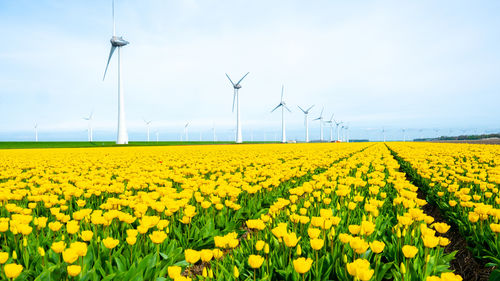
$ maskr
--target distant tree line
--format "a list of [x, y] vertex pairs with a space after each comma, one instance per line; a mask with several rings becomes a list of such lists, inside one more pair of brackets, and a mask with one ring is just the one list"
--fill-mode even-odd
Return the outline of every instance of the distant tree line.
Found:
[[476, 140], [490, 138], [500, 138], [500, 133], [496, 133], [492, 134], [488, 134], [474, 135], [469, 135], [449, 136], [442, 136], [438, 138], [422, 138], [414, 139], [414, 141], [424, 141], [443, 140]]

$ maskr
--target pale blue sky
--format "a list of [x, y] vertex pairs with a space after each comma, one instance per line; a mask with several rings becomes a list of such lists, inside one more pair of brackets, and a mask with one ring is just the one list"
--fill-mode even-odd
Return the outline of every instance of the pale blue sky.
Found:
[[[410, 136], [435, 135], [434, 128], [441, 128], [442, 134], [461, 133], [458, 129], [500, 131], [500, 16], [500, 1], [223, 1], [116, 0], [117, 33], [131, 43], [123, 49], [122, 57], [127, 121], [132, 141], [146, 138], [143, 118], [153, 120], [152, 132], [158, 130], [162, 139], [177, 139], [185, 121], [191, 121], [191, 139], [197, 139], [200, 131], [207, 137], [214, 122], [221, 139], [228, 138], [235, 122], [231, 112], [232, 88], [223, 73], [227, 72], [235, 79], [250, 70], [240, 92], [244, 136], [247, 140], [252, 129], [255, 139], [280, 133], [280, 113], [268, 113], [279, 101], [281, 84], [285, 84], [285, 98], [293, 112], [287, 115], [289, 138], [300, 139], [303, 135], [303, 115], [295, 105], [317, 105], [310, 116], [315, 118], [324, 105], [326, 118], [333, 113], [340, 119], [350, 123], [352, 137], [378, 139], [383, 126], [388, 132], [388, 138], [401, 138], [401, 128], [408, 128]], [[112, 60], [106, 82], [101, 80], [109, 50], [111, 33], [111, 1], [46, 1], [0, 0], [0, 140], [30, 140], [34, 121], [39, 123], [41, 139], [86, 139], [86, 124], [82, 117], [94, 109], [96, 138], [114, 140], [117, 117], [116, 58]], [[312, 139], [319, 136], [318, 122], [310, 122]]]

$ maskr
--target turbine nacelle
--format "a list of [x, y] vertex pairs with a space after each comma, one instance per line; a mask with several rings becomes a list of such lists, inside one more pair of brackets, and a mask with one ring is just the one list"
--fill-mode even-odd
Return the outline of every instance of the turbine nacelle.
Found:
[[112, 36], [112, 39], [111, 37], [110, 41], [113, 47], [121, 47], [129, 44], [129, 42], [123, 39], [122, 36], [118, 37], [119, 36]]

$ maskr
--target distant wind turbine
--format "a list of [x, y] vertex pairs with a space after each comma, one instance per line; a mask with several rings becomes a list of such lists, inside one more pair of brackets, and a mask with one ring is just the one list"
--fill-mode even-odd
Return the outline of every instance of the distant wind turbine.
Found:
[[340, 141], [339, 126], [340, 125], [344, 123], [342, 121], [336, 122], [334, 119], [334, 121], [336, 125], [337, 137], [337, 141]]
[[147, 129], [147, 142], [150, 142], [150, 126], [152, 122], [152, 120], [148, 121], [144, 119], [142, 120], [145, 122]]
[[281, 101], [280, 102], [271, 112], [271, 113], [273, 112], [280, 107], [281, 107], [282, 114], [282, 138], [281, 142], [284, 143], [286, 143], [286, 128], [284, 116], [284, 111], [285, 109], [291, 112], [289, 108], [286, 105], [285, 101], [283, 100], [284, 86], [282, 85], [281, 97]]
[[217, 141], [216, 134], [215, 124], [214, 122], [212, 128], [213, 138], [213, 142], [216, 142]]
[[35, 141], [38, 142], [38, 125], [36, 122], [34, 126], [35, 137]]
[[227, 78], [228, 78], [232, 85], [234, 90], [233, 101], [232, 111], [234, 112], [235, 102], [236, 102], [237, 119], [236, 130], [236, 143], [242, 143], [242, 139], [241, 124], [240, 120], [239, 99], [239, 90], [242, 86], [240, 84], [245, 77], [249, 74], [249, 72], [243, 76], [236, 84], [232, 81], [228, 74], [226, 73]]
[[300, 110], [304, 113], [304, 117], [305, 133], [305, 141], [306, 143], [309, 142], [309, 138], [308, 121], [308, 115], [310, 111], [314, 106], [315, 105], [311, 105], [307, 110], [302, 109], [300, 106], [298, 106]]
[[184, 141], [188, 141], [188, 130], [189, 122], [187, 122], [184, 127], [184, 133], [185, 137]]
[[383, 138], [383, 142], [386, 142], [385, 132], [385, 128], [382, 129]]
[[334, 122], [333, 119], [334, 115], [333, 113], [330, 119], [330, 120], [324, 122], [330, 124], [330, 142], [333, 142], [333, 126]]
[[402, 131], [403, 135], [403, 142], [406, 142], [406, 136], [405, 131], [406, 131], [403, 127]]
[[118, 48], [118, 119], [117, 144], [128, 144], [128, 136], [127, 132], [125, 115], [124, 100], [123, 88], [121, 76], [121, 47], [125, 46], [129, 44], [129, 42], [124, 40], [120, 35], [120, 37], [116, 36], [115, 28], [114, 7], [114, 0], [112, 2], [113, 33], [113, 35], [110, 41], [111, 43], [111, 48], [103, 78], [104, 81], [106, 74], [110, 61], [115, 50]]
[[322, 115], [324, 110], [324, 106], [322, 109], [319, 117], [313, 120], [314, 121], [319, 120], [320, 122], [320, 141], [323, 141], [323, 115]]
[[93, 131], [92, 126], [93, 114], [93, 110], [88, 117], [83, 117], [83, 119], [88, 121], [88, 127], [87, 131], [88, 135], [88, 141], [91, 142], [93, 141]]

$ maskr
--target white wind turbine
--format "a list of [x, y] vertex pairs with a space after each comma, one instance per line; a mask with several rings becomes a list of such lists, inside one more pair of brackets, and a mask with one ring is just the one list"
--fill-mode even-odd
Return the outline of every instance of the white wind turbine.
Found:
[[185, 136], [184, 141], [188, 141], [188, 130], [189, 122], [187, 122], [184, 127], [184, 134]]
[[114, 7], [114, 0], [112, 2], [113, 33], [113, 35], [110, 41], [111, 43], [111, 48], [103, 78], [104, 81], [106, 74], [112, 56], [115, 50], [118, 49], [118, 119], [117, 144], [128, 144], [128, 137], [126, 125], [124, 102], [124, 98], [122, 82], [121, 75], [121, 47], [125, 46], [130, 43], [121, 37], [116, 36], [115, 30]]
[[308, 117], [309, 111], [315, 106], [313, 105], [306, 110], [303, 109], [299, 106], [298, 106], [300, 110], [304, 113], [304, 117], [305, 133], [305, 141], [306, 143], [309, 142], [309, 138], [308, 123]]
[[327, 121], [324, 122], [330, 124], [330, 142], [333, 142], [333, 126], [334, 122], [333, 120], [334, 114], [332, 114], [331, 119]]
[[320, 122], [320, 141], [323, 141], [323, 118], [322, 113], [323, 115], [324, 106], [322, 109], [319, 117], [313, 120], [314, 121], [319, 120]]
[[87, 131], [88, 135], [88, 141], [91, 142], [93, 141], [93, 131], [92, 126], [93, 114], [93, 110], [88, 117], [83, 117], [84, 120], [88, 121], [88, 127]]
[[144, 119], [142, 120], [145, 122], [147, 129], [147, 142], [150, 142], [150, 126], [152, 122], [152, 120], [148, 121]]
[[385, 129], [384, 127], [382, 130], [383, 138], [383, 142], [386, 142]]
[[285, 102], [283, 99], [284, 86], [282, 85], [281, 97], [281, 101], [280, 102], [271, 112], [271, 113], [273, 112], [280, 107], [281, 107], [282, 115], [282, 138], [281, 142], [284, 143], [286, 143], [286, 128], [284, 116], [284, 111], [285, 109], [291, 112], [289, 108], [287, 107]]
[[241, 124], [240, 120], [239, 99], [239, 90], [242, 86], [241, 87], [240, 83], [249, 73], [249, 72], [243, 76], [236, 84], [232, 81], [228, 74], [226, 73], [227, 78], [228, 78], [232, 85], [234, 90], [233, 101], [232, 111], [234, 112], [235, 100], [236, 102], [237, 119], [236, 138], [236, 143], [242, 143], [242, 139]]
[[213, 142], [216, 142], [217, 141], [216, 134], [215, 124], [214, 122], [212, 128], [213, 138]]
[[38, 142], [38, 125], [39, 124], [35, 123], [34, 128], [35, 137], [35, 141]]
[[340, 141], [339, 126], [340, 125], [344, 123], [342, 121], [336, 122], [334, 119], [334, 121], [336, 125], [337, 137], [337, 141], [341, 142]]

